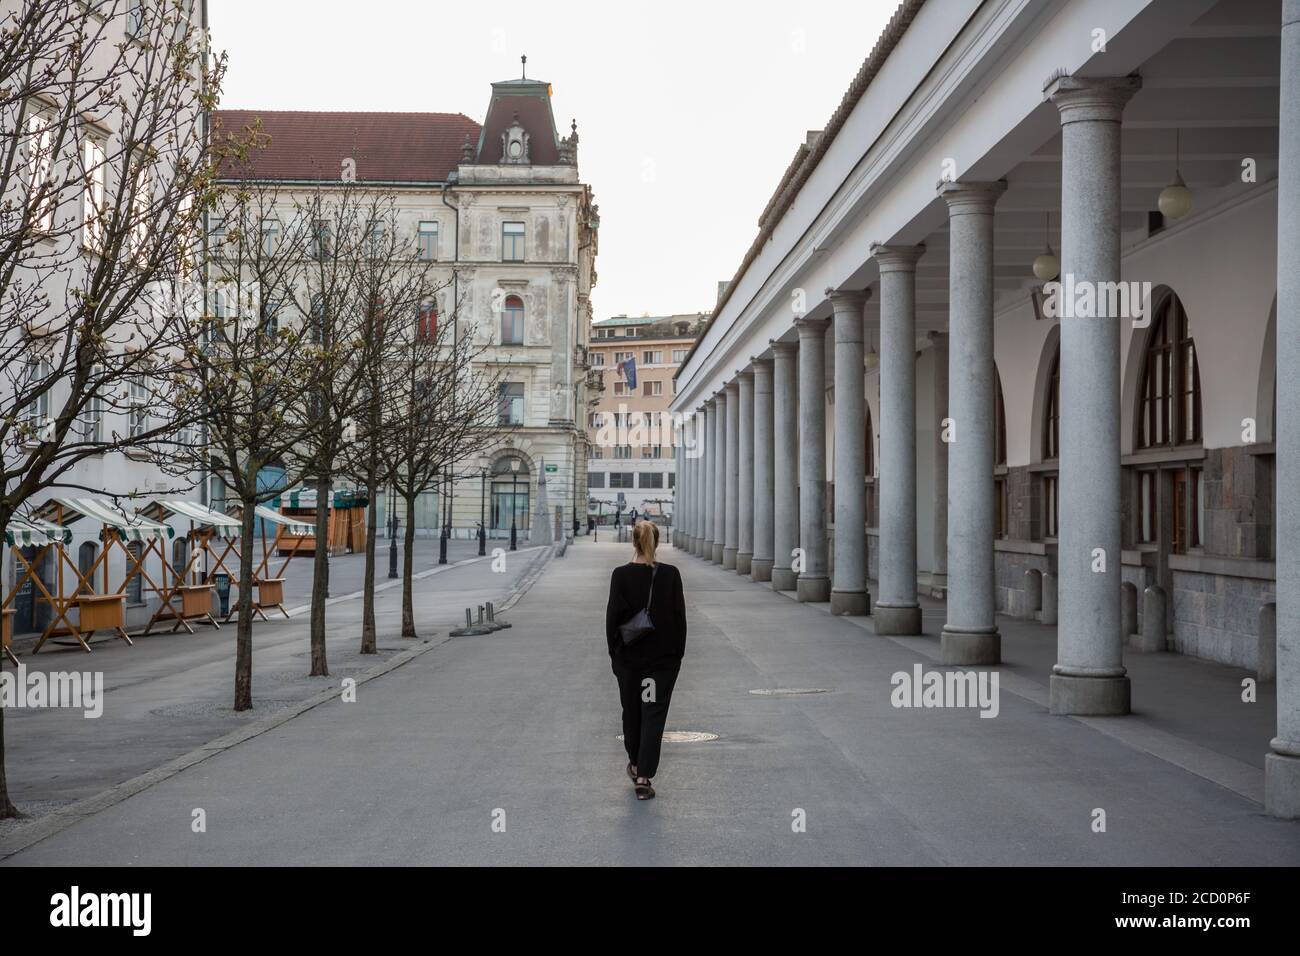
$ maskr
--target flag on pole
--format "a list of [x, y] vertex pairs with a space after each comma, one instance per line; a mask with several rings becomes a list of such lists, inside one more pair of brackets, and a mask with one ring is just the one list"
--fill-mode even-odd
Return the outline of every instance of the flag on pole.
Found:
[[634, 391], [637, 387], [636, 378], [636, 368], [635, 357], [633, 355], [619, 364], [620, 369], [627, 382], [630, 389]]

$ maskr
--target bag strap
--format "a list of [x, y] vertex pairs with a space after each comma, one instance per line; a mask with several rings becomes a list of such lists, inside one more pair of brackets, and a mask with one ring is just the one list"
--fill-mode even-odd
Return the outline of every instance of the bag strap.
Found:
[[654, 582], [657, 571], [657, 563], [652, 565], [652, 575], [645, 608], [648, 612], [650, 606], [653, 593]]

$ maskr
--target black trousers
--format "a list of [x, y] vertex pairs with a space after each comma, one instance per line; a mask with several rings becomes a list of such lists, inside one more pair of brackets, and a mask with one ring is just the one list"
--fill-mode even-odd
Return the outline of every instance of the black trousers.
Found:
[[663, 736], [672, 693], [679, 669], [647, 669], [615, 663], [614, 671], [619, 687], [625, 748], [631, 763], [636, 767], [639, 776], [654, 777], [658, 767]]

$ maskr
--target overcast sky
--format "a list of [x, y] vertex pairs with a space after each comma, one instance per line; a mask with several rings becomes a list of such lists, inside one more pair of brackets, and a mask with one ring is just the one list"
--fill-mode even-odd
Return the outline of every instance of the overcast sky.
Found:
[[757, 230], [757, 219], [807, 130], [823, 128], [896, 6], [896, 0], [745, 2], [530, 2], [454, 3], [383, 0], [209, 0], [214, 43], [231, 57], [222, 103], [225, 108], [461, 112], [482, 123], [494, 81], [519, 77], [520, 54], [528, 54], [528, 76], [552, 82], [556, 120], [564, 133], [572, 117], [578, 120], [580, 177], [592, 186], [601, 216], [598, 280], [593, 296], [596, 317], [707, 311], [716, 299], [716, 283], [732, 277]]

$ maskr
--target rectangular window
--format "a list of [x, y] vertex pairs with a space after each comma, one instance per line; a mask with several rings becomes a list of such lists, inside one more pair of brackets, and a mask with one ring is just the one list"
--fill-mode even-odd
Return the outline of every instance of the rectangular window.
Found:
[[273, 219], [263, 219], [261, 225], [261, 238], [263, 255], [272, 257], [277, 249], [280, 229], [279, 223]]
[[675, 364], [679, 364], [685, 361], [688, 353], [688, 349], [674, 349], [672, 352], [672, 362]]
[[1157, 503], [1157, 485], [1158, 473], [1154, 471], [1143, 471], [1138, 474], [1139, 488], [1139, 543], [1155, 543], [1157, 531], [1156, 509]]
[[103, 220], [105, 213], [105, 177], [106, 155], [104, 145], [95, 139], [86, 139], [83, 149], [86, 183], [83, 199], [83, 233], [82, 240], [84, 247], [94, 252], [102, 252], [103, 230]]
[[125, 15], [125, 34], [131, 38], [138, 38], [144, 29], [144, 0], [127, 0]]
[[643, 383], [643, 396], [648, 397], [654, 397], [662, 395], [663, 389], [663, 381], [647, 381]]
[[142, 164], [135, 174], [131, 207], [130, 247], [132, 254], [138, 257], [144, 254], [151, 227], [150, 219], [152, 202], [152, 183], [147, 166], [142, 159], [136, 161]]
[[627, 384], [623, 382], [615, 382], [613, 394], [616, 396], [626, 396], [628, 393]]
[[130, 378], [129, 389], [129, 402], [128, 419], [129, 433], [132, 438], [139, 437], [148, 431], [149, 421], [149, 395], [147, 387], [142, 377], [137, 376]]
[[605, 355], [601, 352], [596, 352], [591, 355], [591, 363], [592, 367], [599, 368], [603, 367], [605, 364]]
[[997, 478], [995, 482], [995, 535], [999, 538], [1009, 538], [1009, 501], [1007, 485], [1005, 479]]
[[385, 241], [386, 235], [386, 225], [380, 221], [373, 221], [368, 224], [367, 233], [367, 239], [370, 258], [375, 259], [383, 258], [386, 251]]
[[430, 341], [436, 339], [437, 333], [437, 320], [438, 316], [436, 304], [433, 300], [426, 300], [420, 304], [417, 315], [417, 337], [422, 340]]
[[313, 223], [310, 254], [313, 259], [320, 260], [327, 259], [332, 253], [332, 229], [330, 220], [315, 220]]
[[502, 261], [525, 261], [525, 224], [521, 222], [504, 222], [502, 230]]
[[29, 201], [33, 227], [38, 231], [47, 232], [52, 231], [56, 198], [53, 194], [50, 181], [52, 164], [53, 134], [50, 119], [37, 113], [28, 118]]
[[642, 472], [640, 475], [640, 483], [639, 487], [643, 489], [662, 489], [664, 486], [664, 473], [660, 472]]
[[614, 352], [613, 359], [615, 365], [620, 364], [634, 357], [634, 353], [629, 351], [625, 351], [621, 352]]
[[668, 481], [666, 486], [670, 489], [675, 488], [675, 472], [669, 472], [667, 476]]
[[643, 353], [643, 365], [653, 365], [662, 364], [663, 358], [663, 354], [662, 350], [645, 350]]
[[632, 457], [632, 449], [630, 445], [618, 445], [613, 448], [614, 453], [613, 458], [623, 460], [630, 460]]
[[588, 472], [588, 483], [587, 485], [589, 489], [601, 489], [606, 488], [605, 473], [601, 472]]
[[[102, 444], [102, 431], [103, 409], [102, 400], [98, 394], [94, 394], [87, 400], [77, 421], [77, 433], [80, 441], [89, 444]], [[99, 374], [99, 370], [94, 370], [91, 376], [93, 381]]]
[[1044, 498], [1044, 536], [1048, 538], [1056, 538], [1058, 534], [1058, 479], [1056, 475], [1048, 475], [1043, 478]]
[[522, 425], [524, 420], [524, 383], [502, 383], [499, 388], [500, 406], [499, 423], [503, 425]]
[[[25, 407], [24, 414], [28, 441], [35, 442], [41, 441], [50, 417], [51, 401], [50, 389], [47, 388]], [[39, 387], [52, 376], [52, 366], [46, 359], [29, 359], [26, 368], [25, 389], [29, 391]]]
[[428, 261], [436, 261], [438, 256], [439, 223], [436, 221], [420, 221], [418, 229], [418, 250], [420, 259]]
[[609, 487], [612, 489], [630, 489], [634, 487], [634, 483], [635, 473], [623, 472], [611, 472], [609, 475]]

